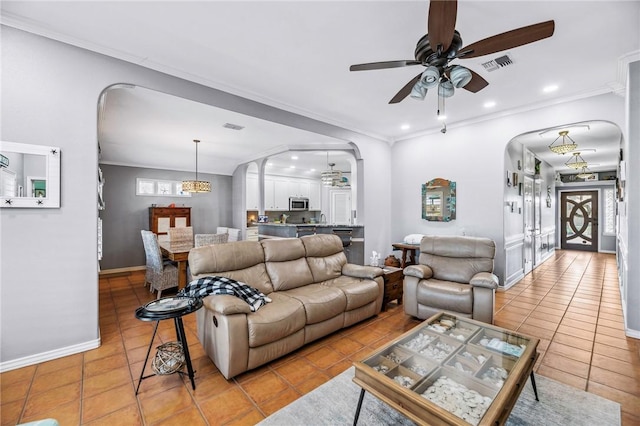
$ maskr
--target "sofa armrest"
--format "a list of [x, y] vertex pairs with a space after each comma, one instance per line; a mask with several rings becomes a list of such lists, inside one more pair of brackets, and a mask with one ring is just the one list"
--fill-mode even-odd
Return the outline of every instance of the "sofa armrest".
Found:
[[355, 278], [372, 279], [372, 280], [379, 276], [383, 276], [384, 272], [382, 268], [371, 266], [366, 266], [348, 263], [343, 266], [342, 271], [342, 275], [353, 277]]
[[251, 313], [250, 305], [243, 300], [235, 296], [229, 295], [209, 295], [203, 299], [203, 303], [206, 308], [210, 310], [224, 315], [241, 314], [247, 314]]
[[429, 266], [421, 264], [416, 265], [412, 265], [408, 266], [402, 271], [405, 276], [410, 276], [415, 277], [419, 279], [430, 279], [433, 275], [433, 271]]
[[481, 287], [495, 290], [498, 286], [499, 282], [497, 276], [491, 273], [487, 272], [479, 272], [471, 278], [470, 283], [471, 287]]

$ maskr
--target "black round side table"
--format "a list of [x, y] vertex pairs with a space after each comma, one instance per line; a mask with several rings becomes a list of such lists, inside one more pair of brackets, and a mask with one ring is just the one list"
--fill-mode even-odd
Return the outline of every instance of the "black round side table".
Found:
[[[195, 390], [194, 374], [189, 353], [187, 340], [183, 325], [182, 316], [195, 312], [203, 306], [202, 300], [197, 298], [173, 296], [155, 300], [144, 305], [135, 310], [135, 314], [136, 318], [143, 321], [156, 321], [152, 337], [149, 346], [136, 390], [137, 396], [142, 380], [156, 375], [153, 374], [144, 377], [144, 372], [147, 364], [153, 343], [158, 327], [160, 321], [173, 318], [175, 325], [177, 339], [182, 347], [187, 368], [188, 376], [191, 381], [193, 389]], [[184, 374], [183, 370], [176, 372]]]

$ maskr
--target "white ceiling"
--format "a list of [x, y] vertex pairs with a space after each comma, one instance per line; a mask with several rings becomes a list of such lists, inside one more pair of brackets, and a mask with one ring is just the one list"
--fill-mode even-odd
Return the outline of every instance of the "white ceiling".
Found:
[[[297, 129], [140, 87], [120, 85], [108, 89], [103, 95], [99, 124], [99, 139], [102, 152], [101, 163], [178, 170], [195, 170], [195, 147], [193, 139], [201, 140], [198, 146], [198, 167], [201, 172], [232, 174], [238, 163], [258, 159], [268, 155], [267, 171], [274, 174], [319, 177], [322, 170], [327, 169], [327, 151], [331, 146], [329, 161], [336, 164], [336, 169], [350, 170], [349, 154], [337, 149], [348, 148], [347, 144], [325, 136]], [[278, 153], [300, 146], [309, 148], [322, 147], [323, 151]], [[223, 127], [227, 123], [243, 127], [240, 131]], [[298, 159], [292, 159], [292, 154], [297, 155]]]
[[[372, 71], [348, 72], [351, 64], [412, 58], [417, 40], [425, 34], [429, 1], [292, 1], [224, 2], [220, 1], [176, 2], [167, 1], [113, 2], [2, 1], [2, 23], [122, 59], [290, 111], [392, 142], [439, 129], [441, 124], [436, 121], [437, 99], [431, 92], [423, 102], [407, 99], [396, 105], [387, 104], [393, 95], [423, 68], [419, 66]], [[455, 61], [483, 76], [490, 86], [475, 94], [460, 89], [446, 104], [447, 124], [462, 123], [495, 115], [623, 89], [624, 76], [620, 64], [637, 57], [640, 46], [640, 1], [459, 1], [456, 27], [466, 45], [505, 31], [551, 19], [555, 20], [555, 33], [551, 38], [486, 57]], [[275, 140], [284, 135], [305, 144], [330, 143], [328, 139], [263, 123], [253, 130], [278, 138], [256, 138], [248, 142], [240, 136], [224, 136], [234, 143], [209, 154], [239, 163], [262, 152], [274, 152], [283, 142]], [[153, 153], [159, 163], [163, 150], [182, 149], [185, 144], [193, 151], [191, 139], [214, 140], [220, 135], [194, 135], [195, 121], [187, 131], [176, 135], [171, 144]], [[488, 73], [481, 64], [506, 53], [512, 57], [514, 64]], [[119, 150], [124, 150], [142, 137], [134, 139], [119, 135]], [[554, 83], [559, 90], [546, 94], [541, 89]], [[497, 102], [492, 109], [483, 106], [486, 101]], [[245, 135], [251, 134], [252, 126], [247, 126]], [[131, 125], [131, 132], [142, 131]], [[553, 139], [541, 143], [546, 147]], [[401, 130], [403, 123], [411, 127]]]

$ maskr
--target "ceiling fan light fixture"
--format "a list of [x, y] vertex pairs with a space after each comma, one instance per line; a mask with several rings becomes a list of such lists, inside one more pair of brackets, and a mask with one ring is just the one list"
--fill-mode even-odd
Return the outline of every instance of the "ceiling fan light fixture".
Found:
[[440, 97], [447, 98], [453, 96], [455, 90], [452, 82], [448, 80], [444, 81], [442, 81], [439, 85], [438, 90], [438, 94]]
[[437, 86], [440, 78], [440, 73], [437, 67], [433, 66], [428, 66], [422, 74], [421, 79], [420, 77], [419, 83], [423, 85], [426, 88], [431, 88]]
[[198, 145], [200, 142], [200, 140], [192, 140], [196, 145], [196, 160], [195, 175], [195, 179], [191, 180], [186, 180], [182, 181], [182, 191], [190, 193], [204, 193], [211, 192], [211, 182], [198, 180]]
[[[555, 139], [553, 143], [549, 145], [549, 149], [553, 152], [557, 154], [565, 154], [570, 152], [574, 152], [578, 147], [577, 143], [572, 139], [568, 135], [569, 131], [564, 130], [559, 132], [559, 136]], [[554, 145], [561, 137], [562, 141], [560, 144]], [[570, 141], [567, 144], [567, 138]]]
[[465, 86], [470, 82], [472, 78], [472, 74], [467, 68], [460, 66], [456, 65], [450, 70], [449, 75], [450, 79], [452, 83], [455, 88], [461, 88]]
[[411, 98], [420, 100], [424, 100], [426, 96], [427, 92], [427, 88], [419, 81], [413, 86], [410, 96]]
[[586, 168], [588, 164], [585, 160], [581, 157], [580, 152], [574, 152], [572, 156], [565, 164], [567, 167], [572, 168], [576, 170], [584, 168]]

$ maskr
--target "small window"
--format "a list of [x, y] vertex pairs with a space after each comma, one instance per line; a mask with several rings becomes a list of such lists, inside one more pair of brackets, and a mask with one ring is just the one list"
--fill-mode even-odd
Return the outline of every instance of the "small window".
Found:
[[605, 213], [603, 234], [615, 235], [616, 229], [615, 201], [615, 192], [613, 188], [604, 188], [604, 213]]
[[150, 180], [141, 179], [137, 179], [137, 184], [136, 195], [155, 195], [155, 182]]
[[172, 181], [141, 178], [136, 178], [136, 195], [143, 196], [157, 196], [180, 197], [191, 197], [191, 194], [182, 191], [182, 181]]

